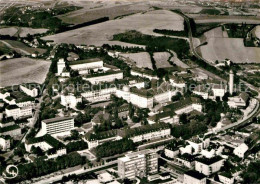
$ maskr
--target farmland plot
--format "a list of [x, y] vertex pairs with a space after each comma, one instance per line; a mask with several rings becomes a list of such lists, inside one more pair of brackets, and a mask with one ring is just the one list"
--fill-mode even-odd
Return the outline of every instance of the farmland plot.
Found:
[[0, 28], [0, 35], [19, 36], [18, 35], [18, 33], [20, 37], [26, 37], [28, 33], [31, 35], [39, 34], [44, 33], [48, 31], [48, 29], [36, 29], [24, 27], [8, 27], [4, 28]]
[[141, 13], [128, 16], [124, 17], [121, 19], [117, 19], [81, 28], [74, 30], [61, 33], [54, 35], [43, 37], [44, 40], [52, 40], [57, 43], [70, 43], [78, 45], [83, 44], [100, 46], [106, 43], [108, 44], [115, 45], [115, 42], [111, 40], [115, 34], [123, 33], [130, 30], [135, 30], [140, 32], [144, 34], [150, 34], [154, 35], [153, 29], [164, 29], [180, 31], [184, 30], [183, 22], [184, 22], [183, 18], [175, 13], [165, 10], [155, 10], [157, 11], [152, 11], [141, 14]]
[[165, 68], [172, 67], [168, 61], [168, 60], [170, 56], [171, 55], [167, 52], [155, 52], [153, 55], [153, 57], [156, 62], [156, 67], [159, 68]]
[[207, 60], [211, 61], [213, 63], [217, 60], [224, 60], [227, 58], [232, 60], [233, 62], [238, 63], [260, 63], [260, 48], [250, 47], [245, 47], [243, 41], [243, 39], [237, 38], [210, 38], [207, 40], [208, 44], [200, 47], [201, 52], [203, 57]]
[[127, 53], [121, 54], [119, 55], [127, 59], [128, 59], [134, 63], [135, 63], [138, 68], [146, 68], [153, 69], [150, 56], [149, 53], [145, 52], [142, 52], [138, 53]]
[[49, 69], [51, 63], [47, 61], [43, 60], [38, 60], [27, 58], [18, 58], [14, 59], [11, 59], [3, 61], [0, 62], [0, 86], [3, 87], [14, 85], [17, 85], [23, 83], [29, 83], [34, 82], [39, 83], [43, 83], [45, 79]]

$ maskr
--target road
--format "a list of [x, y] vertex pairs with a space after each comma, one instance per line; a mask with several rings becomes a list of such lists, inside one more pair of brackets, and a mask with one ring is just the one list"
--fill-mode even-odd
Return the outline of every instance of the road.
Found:
[[[82, 174], [95, 170], [103, 168], [109, 166], [113, 166], [111, 165], [117, 164], [117, 160], [115, 160], [100, 166], [94, 167], [88, 169], [84, 169], [84, 166], [81, 166], [83, 167], [77, 170], [62, 174], [58, 174], [60, 175], [50, 177], [43, 180], [44, 179], [40, 178], [38, 179], [40, 180], [32, 183], [39, 184], [47, 184], [52, 183], [58, 181], [60, 181], [64, 175], [65, 176], [66, 176], [74, 174], [78, 175]], [[48, 176], [49, 175], [45, 176], [48, 177]]]
[[25, 139], [26, 137], [31, 131], [34, 127], [39, 117], [40, 110], [40, 106], [43, 100], [43, 98], [46, 94], [46, 90], [44, 90], [41, 97], [39, 98], [39, 102], [36, 107], [36, 110], [34, 114], [33, 118], [32, 122], [33, 121], [31, 125], [30, 124], [30, 128], [26, 133], [22, 139], [21, 142], [25, 142]]

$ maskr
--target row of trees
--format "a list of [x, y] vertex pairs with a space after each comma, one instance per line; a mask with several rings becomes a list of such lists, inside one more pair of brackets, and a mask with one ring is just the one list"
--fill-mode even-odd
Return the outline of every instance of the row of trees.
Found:
[[25, 180], [31, 180], [32, 178], [41, 176], [49, 174], [60, 170], [79, 165], [82, 165], [86, 163], [86, 159], [85, 157], [81, 157], [78, 153], [74, 152], [60, 157], [59, 158], [58, 156], [56, 160], [51, 159], [45, 161], [44, 159], [40, 158], [36, 159], [33, 163], [26, 164], [22, 164], [18, 165], [19, 175], [15, 178], [6, 182], [10, 183], [13, 183]]
[[124, 139], [120, 139], [122, 140], [119, 140], [111, 142], [107, 142], [103, 144], [96, 147], [96, 156], [99, 158], [107, 157], [112, 156], [136, 149], [136, 145], [134, 144], [132, 140]]

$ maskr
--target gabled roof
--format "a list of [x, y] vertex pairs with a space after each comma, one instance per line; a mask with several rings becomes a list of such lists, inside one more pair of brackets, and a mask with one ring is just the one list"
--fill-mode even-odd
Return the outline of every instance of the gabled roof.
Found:
[[244, 102], [247, 102], [249, 98], [249, 95], [247, 93], [243, 92], [239, 94], [239, 97], [243, 99]]

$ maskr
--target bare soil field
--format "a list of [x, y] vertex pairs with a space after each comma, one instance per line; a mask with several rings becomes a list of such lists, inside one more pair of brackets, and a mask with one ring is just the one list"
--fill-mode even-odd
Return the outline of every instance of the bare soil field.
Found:
[[36, 48], [32, 48], [27, 46], [23, 43], [18, 41], [12, 40], [2, 40], [0, 41], [8, 47], [23, 55], [30, 55], [36, 52], [37, 51], [40, 53], [38, 54], [42, 54], [47, 51], [45, 50], [47, 49]]
[[11, 59], [3, 61], [0, 62], [0, 87], [4, 87], [12, 85], [17, 85], [23, 83], [31, 83], [29, 82], [43, 83], [45, 79], [49, 69], [51, 62], [50, 62], [43, 60], [38, 60], [27, 58], [17, 58], [15, 59]]
[[5, 28], [0, 28], [0, 35], [19, 36], [18, 35], [18, 33], [20, 37], [26, 37], [28, 33], [31, 35], [37, 34], [40, 33], [44, 33], [48, 31], [48, 29], [36, 29], [24, 27], [7, 27]]
[[214, 61], [219, 60], [231, 59], [233, 62], [238, 63], [260, 63], [260, 48], [252, 47], [245, 47], [243, 41], [243, 39], [235, 38], [210, 38], [207, 40], [209, 44], [200, 47], [201, 52], [203, 57], [208, 60], [212, 62], [216, 62]]
[[171, 55], [167, 52], [155, 52], [153, 56], [153, 57], [156, 62], [156, 67], [159, 68], [163, 68], [172, 67], [168, 61], [168, 60], [170, 56]]
[[149, 53], [145, 52], [142, 52], [138, 53], [123, 53], [119, 55], [122, 56], [122, 57], [130, 59], [133, 62], [137, 64], [135, 65], [139, 68], [146, 68], [153, 69], [150, 56]]
[[43, 37], [44, 40], [52, 40], [57, 43], [62, 43], [83, 44], [100, 46], [106, 43], [109, 44], [114, 45], [114, 41], [110, 41], [113, 37], [113, 35], [125, 32], [131, 30], [135, 30], [140, 32], [144, 34], [150, 34], [154, 35], [153, 30], [156, 29], [165, 29], [176, 30], [180, 31], [184, 29], [183, 21], [184, 22], [183, 18], [175, 13], [165, 10], [158, 10], [154, 11], [150, 11], [146, 13], [142, 14], [140, 13], [124, 17], [121, 19], [117, 19], [85, 27], [70, 31], [64, 32], [59, 34]]

